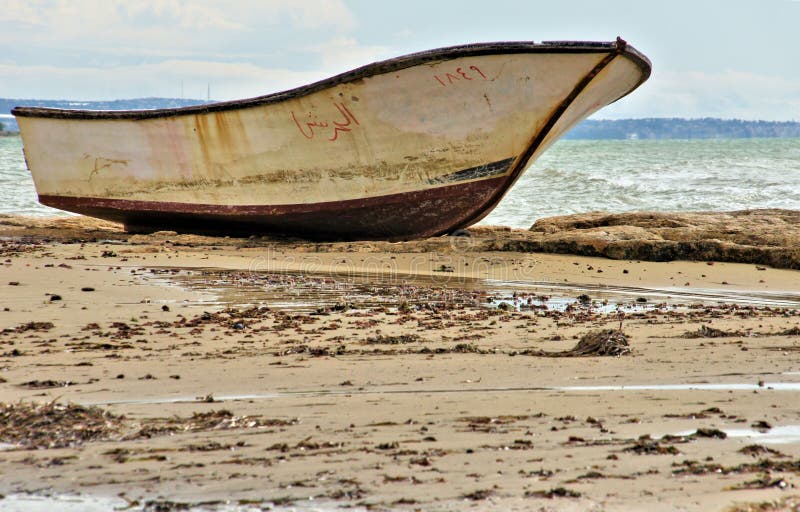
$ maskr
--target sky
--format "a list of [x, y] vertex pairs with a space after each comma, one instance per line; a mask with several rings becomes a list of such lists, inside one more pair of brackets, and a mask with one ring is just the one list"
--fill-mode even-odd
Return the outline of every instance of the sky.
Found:
[[595, 114], [593, 118], [704, 117], [800, 121], [800, 0], [290, 0], [1, 0], [0, 17], [0, 97], [85, 100], [114, 99], [158, 96], [194, 98], [224, 100], [257, 96], [302, 85], [372, 62], [430, 48], [485, 41], [613, 40], [620, 35], [654, 62], [651, 79], [633, 94]]

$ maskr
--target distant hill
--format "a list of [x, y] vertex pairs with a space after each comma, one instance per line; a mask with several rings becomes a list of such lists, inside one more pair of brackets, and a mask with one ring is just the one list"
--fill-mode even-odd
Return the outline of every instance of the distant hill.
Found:
[[[677, 118], [645, 118], [639, 119], [605, 120], [586, 120], [571, 130], [564, 138], [569, 139], [607, 140], [622, 139], [692, 139], [800, 137], [800, 122], [785, 122], [730, 120], [714, 118], [691, 119]], [[0, 98], [0, 122], [8, 131], [19, 131], [16, 122], [9, 114], [11, 109], [16, 106], [37, 106], [55, 108], [99, 110], [126, 110], [171, 108], [208, 103], [199, 99], [155, 98], [144, 98], [102, 101], [43, 100], [33, 99], [12, 99]]]
[[611, 140], [616, 139], [695, 139], [800, 137], [800, 122], [747, 121], [741, 120], [727, 120], [715, 118], [690, 119], [678, 118], [645, 118], [639, 119], [605, 120], [586, 120], [571, 130], [564, 138], [571, 139]]
[[31, 106], [55, 108], [72, 109], [105, 110], [126, 110], [171, 108], [208, 103], [204, 100], [194, 99], [160, 98], [150, 97], [152, 98], [143, 98], [100, 101], [47, 100], [35, 99], [16, 99], [0, 98], [0, 114], [10, 113], [11, 109], [17, 106]]
[[207, 101], [198, 99], [158, 98], [152, 97], [150, 98], [143, 98], [101, 101], [46, 100], [36, 99], [18, 99], [0, 98], [0, 122], [8, 131], [19, 131], [17, 124], [13, 117], [7, 118], [2, 114], [10, 114], [11, 109], [17, 106], [30, 106], [69, 109], [102, 110], [131, 110], [150, 109], [173, 108], [207, 103]]

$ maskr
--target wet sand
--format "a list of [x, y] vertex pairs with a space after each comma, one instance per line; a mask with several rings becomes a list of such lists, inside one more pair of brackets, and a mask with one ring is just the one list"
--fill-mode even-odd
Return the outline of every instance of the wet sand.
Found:
[[[227, 239], [162, 233], [130, 236], [112, 225], [80, 218], [53, 221], [4, 217], [0, 223], [0, 402], [5, 410], [0, 433], [0, 493], [16, 498], [27, 493], [120, 499], [146, 509], [261, 507], [334, 510], [340, 507], [418, 510], [794, 510], [800, 490], [800, 272], [758, 265], [714, 262], [649, 262], [489, 250], [482, 241], [516, 233], [484, 227], [473, 235], [394, 244], [375, 242], [324, 244], [271, 238]], [[605, 330], [624, 336], [628, 349], [618, 356], [569, 352], [587, 335]]]

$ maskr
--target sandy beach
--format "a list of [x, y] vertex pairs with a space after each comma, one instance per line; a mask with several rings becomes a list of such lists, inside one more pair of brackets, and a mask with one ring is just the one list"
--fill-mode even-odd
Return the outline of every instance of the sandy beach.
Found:
[[[77, 497], [87, 503], [110, 503], [148, 510], [222, 509], [325, 510], [644, 510], [735, 511], [798, 510], [800, 499], [800, 276], [793, 237], [758, 239], [750, 233], [719, 237], [692, 261], [646, 261], [644, 257], [692, 247], [659, 231], [656, 252], [633, 244], [648, 227], [596, 222], [592, 225], [554, 221], [531, 231], [481, 227], [466, 236], [397, 243], [371, 242], [321, 243], [263, 237], [217, 238], [166, 232], [131, 236], [115, 225], [80, 217], [49, 219], [0, 216], [0, 495], [0, 506], [24, 505], [26, 497]], [[581, 230], [571, 243], [559, 232]]]

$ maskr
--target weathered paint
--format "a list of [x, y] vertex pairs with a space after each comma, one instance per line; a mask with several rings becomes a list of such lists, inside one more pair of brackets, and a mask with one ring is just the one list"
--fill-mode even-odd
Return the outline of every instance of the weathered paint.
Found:
[[15, 108], [40, 201], [51, 206], [126, 223], [129, 228], [267, 232], [276, 231], [327, 238], [379, 238], [400, 239], [434, 235], [471, 224], [490, 211], [531, 161], [568, 129], [598, 109], [635, 89], [649, 74], [649, 61], [619, 41], [615, 44], [563, 43], [498, 43], [445, 49], [379, 63], [301, 89], [250, 100], [166, 111], [106, 113]]

